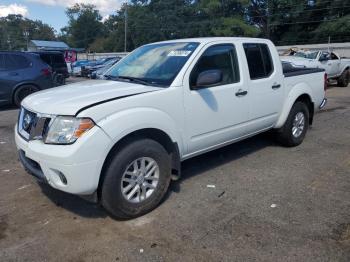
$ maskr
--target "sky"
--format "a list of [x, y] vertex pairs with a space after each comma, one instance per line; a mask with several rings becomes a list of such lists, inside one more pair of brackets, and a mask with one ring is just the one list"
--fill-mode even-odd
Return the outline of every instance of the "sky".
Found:
[[106, 17], [116, 11], [124, 0], [0, 0], [0, 17], [3, 17], [9, 14], [21, 14], [26, 17], [30, 19], [37, 20], [41, 20], [51, 26], [59, 33], [61, 28], [67, 25], [68, 20], [65, 13], [65, 8], [74, 4], [79, 3], [94, 4], [100, 12], [103, 17]]

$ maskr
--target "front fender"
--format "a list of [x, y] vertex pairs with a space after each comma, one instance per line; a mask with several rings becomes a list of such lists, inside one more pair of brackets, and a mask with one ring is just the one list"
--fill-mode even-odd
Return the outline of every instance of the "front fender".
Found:
[[170, 137], [172, 141], [177, 143], [179, 148], [180, 154], [181, 156], [184, 151], [184, 146], [178, 126], [174, 120], [170, 116], [164, 112], [154, 108], [137, 107], [139, 108], [132, 108], [121, 111], [107, 117], [103, 119], [97, 123], [106, 133], [110, 137], [113, 142], [110, 149], [119, 141], [127, 135], [139, 130], [149, 128], [158, 129], [166, 133]]
[[340, 71], [340, 72], [339, 76], [343, 74], [345, 70], [349, 69], [350, 67], [350, 63], [348, 64], [343, 65]]
[[295, 85], [290, 91], [285, 100], [283, 108], [279, 118], [274, 128], [280, 128], [283, 126], [287, 119], [290, 111], [292, 107], [296, 101], [301, 95], [305, 95], [305, 94], [309, 96], [311, 101], [314, 102], [312, 98], [313, 98], [313, 94], [312, 90], [307, 84], [303, 83], [298, 83], [300, 84]]

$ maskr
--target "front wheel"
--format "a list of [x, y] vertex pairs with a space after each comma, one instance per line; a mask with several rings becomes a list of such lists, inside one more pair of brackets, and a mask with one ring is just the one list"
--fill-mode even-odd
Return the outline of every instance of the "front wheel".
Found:
[[106, 170], [101, 190], [101, 202], [104, 208], [117, 218], [131, 218], [140, 216], [149, 212], [158, 206], [167, 191], [171, 177], [171, 163], [169, 155], [162, 145], [155, 141], [150, 139], [140, 139], [127, 144], [112, 157]]
[[350, 81], [350, 69], [346, 69], [348, 70], [344, 70], [344, 71], [341, 75], [338, 80], [338, 86], [343, 87], [347, 87]]
[[278, 141], [285, 146], [292, 147], [300, 145], [303, 141], [309, 127], [309, 110], [306, 104], [302, 102], [296, 102], [293, 106], [285, 123], [283, 127], [279, 130], [278, 135]]

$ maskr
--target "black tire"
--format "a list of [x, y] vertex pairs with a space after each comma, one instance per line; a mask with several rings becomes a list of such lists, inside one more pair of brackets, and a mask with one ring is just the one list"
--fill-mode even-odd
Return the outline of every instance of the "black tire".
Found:
[[[149, 212], [158, 206], [166, 193], [168, 189], [171, 178], [171, 160], [169, 155], [162, 145], [155, 141], [150, 139], [139, 139], [128, 144], [113, 155], [105, 172], [101, 190], [101, 203], [104, 208], [116, 218], [125, 219], [137, 217]], [[143, 157], [149, 157], [157, 162], [159, 169], [159, 177], [158, 184], [151, 195], [140, 203], [131, 203], [123, 196], [122, 189], [122, 178], [124, 173], [133, 161], [134, 161]]]
[[338, 79], [337, 84], [339, 85], [337, 86], [343, 87], [347, 87], [350, 81], [350, 70], [348, 69], [346, 70], [344, 70], [344, 71]]
[[13, 103], [18, 107], [20, 107], [22, 102], [24, 98], [31, 94], [36, 92], [40, 90], [36, 86], [30, 85], [24, 85], [19, 87], [15, 90], [13, 97]]
[[65, 85], [65, 78], [63, 74], [54, 74], [53, 77], [53, 82], [55, 87], [58, 86]]
[[[310, 115], [309, 110], [306, 104], [302, 102], [296, 102], [293, 106], [286, 121], [284, 125], [277, 133], [277, 138], [279, 142], [283, 145], [288, 147], [292, 147], [300, 145], [303, 141], [309, 127], [309, 119]], [[293, 123], [298, 113], [302, 113], [304, 117], [304, 126], [303, 130], [300, 135], [297, 136], [293, 135]]]

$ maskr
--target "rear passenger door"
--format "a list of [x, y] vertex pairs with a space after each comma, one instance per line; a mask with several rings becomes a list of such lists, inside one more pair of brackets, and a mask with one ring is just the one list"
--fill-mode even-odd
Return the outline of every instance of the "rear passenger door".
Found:
[[272, 127], [276, 123], [283, 104], [283, 82], [282, 67], [277, 52], [271, 55], [270, 46], [265, 43], [244, 43], [243, 46], [245, 53], [249, 74], [249, 78], [248, 82], [250, 95], [249, 108], [250, 114], [249, 119], [248, 132], [252, 133]]
[[0, 55], [0, 101], [11, 101], [12, 97], [12, 93], [15, 86], [23, 79], [24, 75], [23, 69], [29, 66], [29, 61], [24, 57], [19, 54], [14, 54], [4, 53]]
[[8, 71], [5, 66], [5, 56], [4, 54], [0, 54], [0, 105], [9, 102], [10, 96], [9, 94], [10, 90], [10, 81], [8, 81]]
[[7, 88], [12, 87], [24, 77], [23, 69], [27, 67], [28, 67], [29, 63], [26, 58], [18, 54], [9, 54], [3, 53], [5, 54], [2, 54], [0, 59], [2, 60], [0, 63], [1, 63], [0, 76], [0, 85]]

